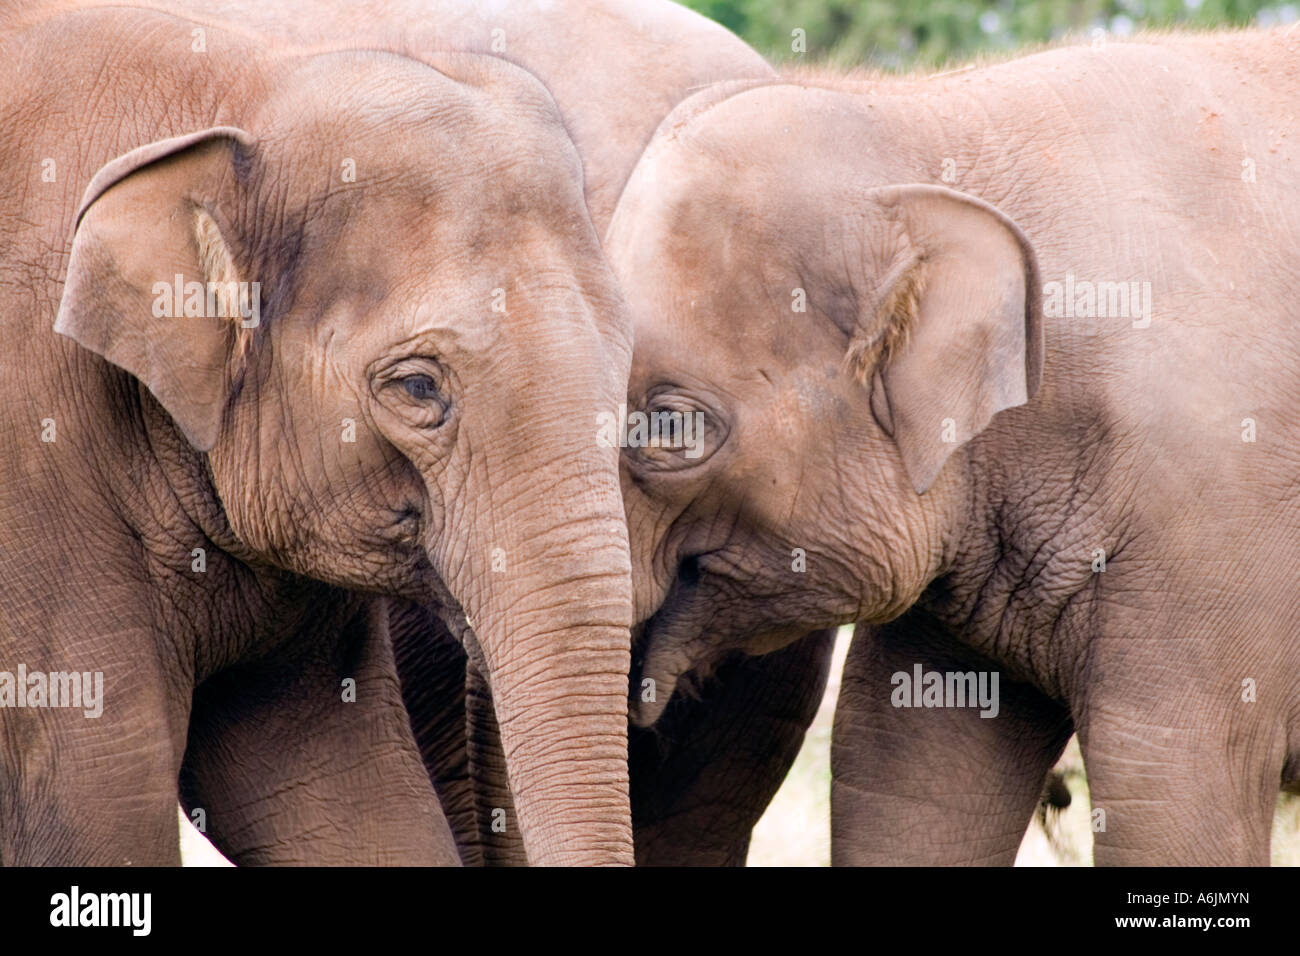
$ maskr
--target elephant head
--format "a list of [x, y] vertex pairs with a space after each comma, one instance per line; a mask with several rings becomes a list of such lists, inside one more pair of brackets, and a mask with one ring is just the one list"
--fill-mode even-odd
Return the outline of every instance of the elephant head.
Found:
[[646, 417], [648, 443], [626, 433], [624, 494], [633, 553], [636, 620], [646, 621], [634, 648], [633, 688], [654, 686], [654, 692], [634, 696], [634, 720], [653, 723], [681, 675], [737, 650], [758, 654], [778, 648], [816, 627], [889, 620], [912, 604], [960, 544], [968, 450], [998, 412], [1027, 402], [1039, 385], [1042, 356], [1037, 275], [1033, 251], [1018, 226], [986, 202], [940, 186], [910, 181], [902, 160], [869, 138], [870, 124], [838, 107], [826, 92], [770, 85], [688, 101], [666, 120], [630, 180], [611, 223], [606, 249], [632, 310], [635, 345], [627, 408]]
[[440, 606], [490, 680], [523, 838], [534, 863], [628, 863], [632, 857], [625, 762], [630, 609], [629, 559], [615, 450], [600, 446], [590, 421], [624, 394], [630, 347], [625, 309], [586, 215], [579, 160], [546, 91], [525, 72], [494, 58], [449, 54], [421, 62], [390, 54], [347, 51], [298, 57], [245, 112], [133, 150], [105, 165], [89, 186], [77, 223], [56, 330], [135, 377], [121, 379], [129, 402], [140, 404], [180, 500], [216, 545], [243, 559], [352, 588], [400, 595]]

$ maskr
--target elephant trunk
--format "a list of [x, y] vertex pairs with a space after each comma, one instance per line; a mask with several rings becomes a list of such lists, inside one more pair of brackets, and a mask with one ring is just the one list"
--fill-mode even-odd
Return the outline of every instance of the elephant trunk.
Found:
[[630, 352], [620, 334], [602, 341], [595, 315], [618, 320], [623, 308], [617, 297], [587, 294], [599, 276], [567, 281], [548, 275], [526, 284], [514, 304], [545, 318], [528, 327], [529, 336], [502, 343], [498, 382], [464, 407], [479, 409], [479, 417], [461, 421], [459, 445], [475, 449], [465, 466], [484, 475], [479, 497], [449, 494], [439, 570], [468, 619], [490, 692], [523, 847], [532, 865], [634, 864], [627, 762], [627, 719], [632, 603], [630, 552], [619, 478], [619, 450], [600, 429], [602, 419], [625, 395]]
[[618, 643], [627, 644], [627, 628], [583, 622], [566, 629], [573, 637], [539, 628], [519, 641], [521, 649], [563, 639], [565, 651], [548, 650], [540, 666], [496, 669], [493, 697], [519, 824], [529, 862], [534, 865], [633, 864], [627, 765], [626, 722], [628, 651], [611, 649]]
[[626, 532], [621, 516], [612, 507], [537, 535], [514, 535], [504, 550], [508, 562], [468, 611], [489, 687], [520, 835], [530, 865], [633, 864], [627, 756], [627, 683], [630, 664], [630, 571]]

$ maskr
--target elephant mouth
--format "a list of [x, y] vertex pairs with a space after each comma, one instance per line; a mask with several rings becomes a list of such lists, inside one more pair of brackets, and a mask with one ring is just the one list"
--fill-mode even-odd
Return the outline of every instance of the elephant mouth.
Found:
[[408, 502], [394, 510], [393, 526], [403, 526], [418, 525], [421, 518], [421, 510], [414, 502]]
[[679, 564], [676, 581], [684, 587], [697, 587], [702, 574], [701, 565], [703, 555], [695, 554], [684, 558]]
[[378, 532], [378, 536], [386, 547], [409, 550], [422, 547], [421, 540], [421, 530], [423, 519], [423, 510], [415, 502], [406, 502], [398, 506], [389, 508], [387, 521]]

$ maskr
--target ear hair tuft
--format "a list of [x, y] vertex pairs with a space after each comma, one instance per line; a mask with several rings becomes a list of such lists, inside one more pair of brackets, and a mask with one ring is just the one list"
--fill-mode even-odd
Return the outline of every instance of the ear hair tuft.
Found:
[[241, 358], [249, 351], [252, 341], [251, 331], [239, 324], [243, 316], [241, 309], [242, 284], [231, 253], [216, 222], [206, 210], [200, 207], [195, 211], [195, 237], [199, 264], [206, 287], [213, 290], [218, 317], [235, 321], [237, 325], [237, 351]]
[[[223, 308], [237, 304], [226, 301], [227, 284], [238, 282], [238, 276], [228, 248], [215, 221], [206, 210], [199, 208], [195, 214], [195, 233], [199, 262], [205, 282], [218, 284]], [[226, 313], [223, 317], [238, 315], [237, 309], [234, 313]]]
[[855, 331], [845, 355], [845, 366], [860, 384], [868, 388], [874, 371], [904, 349], [918, 316], [920, 300], [924, 290], [924, 276], [920, 261], [914, 260], [906, 265], [890, 286], [886, 295], [868, 326]]

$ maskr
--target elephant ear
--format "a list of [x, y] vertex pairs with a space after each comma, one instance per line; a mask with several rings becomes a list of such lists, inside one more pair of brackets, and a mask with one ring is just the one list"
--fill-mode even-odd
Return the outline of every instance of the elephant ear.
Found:
[[1033, 248], [1017, 225], [997, 209], [973, 197], [943, 187], [918, 184], [872, 189], [868, 198], [887, 227], [884, 264], [878, 286], [861, 300], [845, 361], [870, 394], [872, 413], [882, 428], [894, 440], [916, 492], [922, 494], [932, 485], [951, 453], [982, 431], [999, 411], [1026, 403], [1039, 389], [1043, 359], [1040, 282]]
[[216, 441], [230, 392], [232, 356], [247, 346], [249, 331], [238, 292], [240, 279], [231, 250], [210, 211], [222, 182], [232, 180], [235, 149], [252, 145], [249, 135], [234, 127], [216, 127], [144, 145], [108, 163], [92, 178], [77, 215], [66, 280], [54, 329], [137, 377], [153, 393], [195, 447], [206, 452]]

